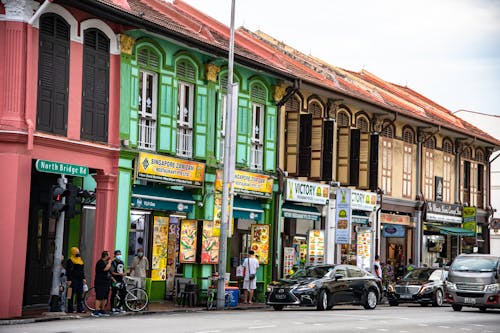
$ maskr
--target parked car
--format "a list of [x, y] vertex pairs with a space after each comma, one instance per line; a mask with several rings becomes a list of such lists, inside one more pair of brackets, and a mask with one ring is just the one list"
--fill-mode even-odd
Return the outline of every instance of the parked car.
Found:
[[415, 268], [394, 284], [390, 285], [387, 291], [387, 298], [391, 306], [396, 306], [402, 303], [418, 303], [424, 306], [431, 304], [434, 306], [441, 306], [443, 303], [445, 292], [444, 284], [448, 274], [447, 270], [443, 268]]
[[457, 256], [450, 267], [449, 275], [446, 284], [446, 297], [448, 302], [451, 303], [454, 311], [461, 311], [462, 306], [475, 307], [484, 312], [489, 308], [500, 308], [500, 258], [492, 255], [478, 254], [462, 254]]
[[266, 304], [271, 305], [276, 310], [281, 310], [286, 306], [313, 306], [320, 310], [330, 310], [334, 305], [347, 304], [363, 305], [365, 309], [374, 309], [382, 296], [382, 281], [370, 273], [356, 266], [348, 265], [317, 265], [298, 270], [288, 278], [268, 285], [269, 291]]

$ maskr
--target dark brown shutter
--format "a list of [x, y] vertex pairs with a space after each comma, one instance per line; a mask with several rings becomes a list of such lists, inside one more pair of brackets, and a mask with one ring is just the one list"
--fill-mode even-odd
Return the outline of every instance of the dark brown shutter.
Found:
[[360, 157], [359, 180], [359, 188], [364, 189], [369, 189], [369, 157], [370, 137], [370, 133], [361, 133], [360, 138]]
[[322, 169], [322, 180], [326, 180], [328, 181], [332, 180], [332, 175], [333, 153], [333, 143], [334, 125], [334, 121], [324, 121], [323, 125], [324, 127], [323, 132]]
[[295, 175], [297, 174], [298, 132], [299, 104], [296, 98], [290, 98], [286, 104], [286, 127], [285, 142], [286, 146], [285, 155], [285, 169], [289, 175]]
[[463, 164], [463, 201], [468, 203], [470, 204], [471, 181], [470, 172], [470, 162], [468, 161], [464, 161]]
[[360, 129], [351, 129], [350, 151], [349, 174], [349, 185], [358, 187], [359, 183], [359, 177], [360, 155]]
[[370, 152], [369, 183], [369, 187], [371, 191], [376, 191], [378, 188], [378, 169], [379, 147], [379, 134], [372, 134], [370, 137]]
[[299, 150], [298, 173], [299, 176], [310, 177], [311, 153], [311, 147], [312, 125], [312, 114], [301, 114], [300, 117], [299, 142]]
[[84, 40], [83, 63], [83, 76], [81, 136], [84, 139], [101, 142], [107, 142], [108, 134], [108, 109], [109, 87], [109, 38], [103, 33], [96, 29], [89, 29], [85, 31]]
[[63, 18], [54, 14], [44, 14], [40, 20], [39, 45], [38, 93], [37, 108], [37, 129], [43, 131], [57, 134], [66, 135], [67, 131], [68, 98], [69, 76], [69, 67], [70, 33], [69, 26]]
[[350, 127], [338, 127], [337, 156], [337, 180], [343, 185], [349, 185], [349, 161], [350, 153], [349, 155], [350, 145]]

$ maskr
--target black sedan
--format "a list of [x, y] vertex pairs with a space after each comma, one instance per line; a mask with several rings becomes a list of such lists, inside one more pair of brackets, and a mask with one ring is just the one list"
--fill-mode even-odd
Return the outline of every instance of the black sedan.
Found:
[[393, 285], [388, 286], [387, 298], [391, 306], [396, 306], [401, 303], [418, 303], [424, 306], [431, 304], [434, 306], [441, 306], [443, 303], [444, 297], [444, 282], [447, 276], [447, 271], [442, 268], [417, 268], [407, 273], [400, 281]]
[[330, 310], [334, 305], [347, 304], [363, 305], [365, 309], [374, 309], [381, 298], [382, 285], [379, 279], [366, 271], [356, 266], [348, 265], [322, 265], [320, 266], [312, 266], [300, 269], [288, 278], [268, 285], [268, 295], [266, 304], [270, 305], [276, 310], [281, 310], [286, 306], [313, 306], [320, 310]]

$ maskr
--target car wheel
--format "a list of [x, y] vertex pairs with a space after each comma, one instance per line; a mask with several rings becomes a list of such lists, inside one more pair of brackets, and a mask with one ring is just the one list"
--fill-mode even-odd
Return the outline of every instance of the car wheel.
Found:
[[480, 307], [479, 308], [480, 312], [486, 312], [487, 310], [487, 308], [483, 306], [482, 306]]
[[274, 310], [277, 311], [282, 311], [284, 307], [284, 305], [273, 305]]
[[396, 301], [389, 301], [389, 305], [392, 306], [397, 306], [400, 304]]
[[437, 289], [435, 293], [434, 298], [432, 305], [432, 306], [437, 307], [438, 307], [442, 306], [443, 302], [443, 292], [439, 289]]
[[322, 311], [327, 309], [328, 307], [328, 296], [325, 290], [323, 288], [318, 295], [317, 304], [317, 310]]
[[452, 307], [454, 311], [461, 311], [462, 309], [462, 305], [456, 304], [452, 304]]
[[375, 309], [377, 305], [377, 293], [373, 290], [368, 290], [366, 294], [365, 295], [365, 301], [363, 305], [365, 309]]

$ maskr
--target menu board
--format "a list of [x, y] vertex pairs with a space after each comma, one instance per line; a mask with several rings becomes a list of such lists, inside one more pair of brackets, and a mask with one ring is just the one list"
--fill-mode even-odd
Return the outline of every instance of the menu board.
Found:
[[203, 223], [202, 233], [201, 256], [201, 264], [217, 264], [219, 257], [219, 237], [215, 235], [215, 221], [204, 220]]
[[255, 253], [258, 259], [260, 264], [268, 264], [269, 248], [269, 225], [265, 224], [251, 224], [251, 248]]
[[371, 244], [372, 246], [371, 232], [370, 228], [359, 228], [357, 234], [357, 238], [356, 260], [357, 266], [366, 270], [370, 271], [371, 263]]
[[180, 226], [179, 225], [179, 218], [173, 216], [169, 218], [169, 231], [168, 246], [167, 269], [167, 276], [166, 287], [168, 292], [172, 292], [174, 288], [175, 275], [176, 267], [176, 258], [178, 258], [179, 245], [178, 244]]
[[324, 230], [310, 230], [308, 236], [308, 260], [307, 264], [311, 265], [318, 264], [324, 264]]
[[152, 269], [151, 276], [152, 280], [156, 281], [161, 280], [166, 280], [167, 276], [166, 268], [167, 268], [168, 240], [168, 217], [154, 216], [154, 223], [152, 251]]
[[296, 258], [295, 257], [295, 249], [292, 247], [284, 247], [284, 253], [283, 251], [284, 256], [283, 267], [283, 276], [285, 276], [289, 275], [291, 270], [292, 270], [295, 263]]
[[182, 220], [181, 223], [180, 239], [179, 260], [180, 263], [196, 263], [197, 235], [197, 220]]

